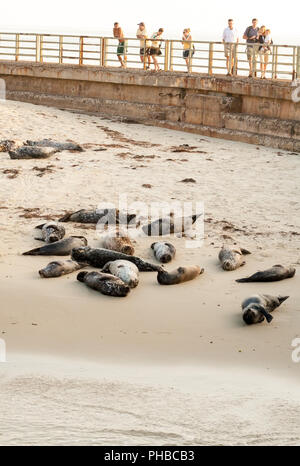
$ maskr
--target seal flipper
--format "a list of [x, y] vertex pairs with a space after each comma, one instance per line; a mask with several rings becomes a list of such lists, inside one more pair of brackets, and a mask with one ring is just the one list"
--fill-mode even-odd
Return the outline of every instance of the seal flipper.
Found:
[[27, 255], [35, 256], [33, 255], [39, 255], [39, 254], [41, 250], [41, 248], [37, 248], [33, 249], [22, 254], [22, 255], [26, 256]]
[[266, 319], [268, 323], [271, 323], [273, 319], [273, 316], [269, 313], [262, 307], [260, 306], [258, 310], [260, 311], [258, 312], [261, 312]]
[[283, 302], [284, 302], [289, 299], [289, 296], [282, 297], [280, 296], [279, 295], [278, 299], [281, 305]]
[[43, 228], [46, 224], [45, 222], [44, 224], [36, 226], [35, 229], [37, 229], [42, 230]]
[[68, 213], [60, 219], [59, 220], [60, 223], [65, 223], [69, 221], [72, 214], [73, 216], [73, 213], [72, 213]]
[[242, 255], [251, 255], [252, 254], [249, 250], [242, 248], [240, 248]]

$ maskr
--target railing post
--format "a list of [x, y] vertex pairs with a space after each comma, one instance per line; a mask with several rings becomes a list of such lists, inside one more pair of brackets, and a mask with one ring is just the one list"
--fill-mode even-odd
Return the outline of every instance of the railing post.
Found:
[[164, 71], [168, 71], [169, 69], [169, 42], [167, 39], [165, 42], [165, 55], [164, 59], [165, 57], [164, 67]]
[[147, 62], [146, 57], [147, 59], [146, 52], [146, 41], [144, 38], [144, 50], [143, 63], [143, 67], [145, 71], [147, 66]]
[[274, 67], [275, 79], [277, 79], [278, 62], [278, 46], [275, 46], [275, 63]]
[[214, 45], [211, 41], [209, 44], [209, 54], [208, 69], [208, 73], [211, 77], [212, 74], [213, 62], [213, 48]]
[[257, 48], [256, 44], [253, 44], [252, 47], [252, 73], [255, 78], [257, 75]]
[[297, 60], [296, 77], [299, 78], [300, 78], [300, 46], [298, 46], [297, 49]]
[[233, 75], [236, 76], [237, 76], [238, 70], [238, 43], [235, 43], [233, 49], [233, 58], [234, 62], [233, 69]]
[[170, 71], [173, 71], [173, 41], [170, 41], [170, 68], [169, 66]]
[[101, 65], [102, 67], [106, 67], [107, 59], [107, 38], [101, 38]]
[[37, 35], [36, 38], [36, 61], [42, 63], [43, 63], [43, 36], [41, 35]]
[[18, 34], [16, 34], [16, 38], [15, 53], [15, 61], [18, 61], [19, 60], [20, 44], [20, 35]]
[[63, 36], [59, 36], [59, 64], [63, 64], [63, 43], [64, 39]]
[[84, 45], [84, 39], [81, 35], [80, 39], [80, 43], [79, 60], [79, 65], [81, 66], [83, 65], [83, 61]]

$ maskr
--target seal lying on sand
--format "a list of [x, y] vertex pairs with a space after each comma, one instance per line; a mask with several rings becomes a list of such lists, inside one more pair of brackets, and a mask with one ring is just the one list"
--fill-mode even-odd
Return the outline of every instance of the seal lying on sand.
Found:
[[130, 290], [129, 286], [125, 284], [122, 280], [112, 275], [102, 273], [98, 272], [92, 272], [90, 273], [86, 272], [82, 272], [77, 275], [77, 280], [86, 284], [90, 288], [100, 292], [101, 293], [108, 296], [119, 297], [125, 297], [129, 294]]
[[183, 233], [191, 229], [192, 226], [202, 214], [199, 214], [188, 217], [173, 218], [173, 216], [168, 217], [163, 219], [159, 219], [149, 224], [142, 227], [142, 231], [148, 236], [163, 236], [176, 233]]
[[245, 300], [242, 304], [243, 315], [243, 319], [247, 325], [250, 325], [263, 322], [265, 318], [269, 324], [274, 318], [269, 314], [277, 308], [285, 301], [289, 298], [289, 296], [281, 297], [282, 296], [275, 297], [268, 295], [256, 295]]
[[60, 277], [64, 275], [70, 274], [83, 268], [86, 267], [86, 264], [80, 264], [71, 260], [67, 260], [63, 261], [55, 261], [50, 263], [43, 269], [39, 271], [39, 275], [43, 278], [56, 278]]
[[290, 278], [294, 277], [296, 273], [296, 269], [292, 267], [285, 267], [281, 265], [276, 265], [271, 268], [267, 270], [258, 272], [251, 276], [247, 278], [237, 280], [235, 281], [239, 283], [256, 282], [272, 282], [279, 281]]
[[27, 146], [44, 147], [51, 147], [60, 151], [68, 150], [73, 151], [84, 152], [84, 151], [83, 147], [78, 144], [74, 143], [62, 143], [54, 141], [50, 139], [44, 139], [40, 141], [35, 141], [27, 140], [26, 143]]
[[34, 228], [41, 230], [42, 237], [40, 238], [36, 238], [36, 239], [44, 241], [47, 243], [53, 243], [58, 241], [64, 238], [66, 231], [65, 233], [65, 228], [61, 225], [60, 225], [55, 222], [48, 222], [48, 223], [40, 225]]
[[105, 249], [93, 249], [89, 247], [81, 247], [72, 249], [72, 259], [78, 262], [83, 263], [87, 263], [92, 266], [98, 268], [102, 268], [109, 262], [120, 260], [125, 260], [135, 264], [141, 272], [147, 272], [160, 271], [162, 267], [147, 262], [139, 258], [134, 256], [130, 256], [117, 252]]
[[97, 209], [95, 210], [80, 210], [76, 212], [67, 214], [58, 221], [61, 222], [72, 222], [88, 224], [98, 224], [99, 222], [104, 225], [109, 224], [107, 225], [129, 224], [136, 218], [136, 214], [125, 214], [120, 213], [118, 209]]
[[246, 250], [247, 249], [237, 248], [239, 247], [234, 248], [230, 248], [226, 246], [223, 246], [223, 247], [219, 254], [219, 259], [221, 263], [222, 267], [225, 271], [232, 271], [242, 266], [246, 263], [243, 259], [243, 255], [248, 255], [252, 253]]
[[113, 275], [121, 280], [131, 288], [136, 288], [139, 283], [139, 271], [136, 265], [128, 261], [120, 260], [118, 261], [110, 262], [106, 264], [102, 271], [103, 273], [107, 273]]
[[151, 247], [157, 260], [162, 263], [167, 263], [171, 262], [174, 258], [176, 253], [176, 249], [175, 248], [172, 244], [165, 242], [159, 242], [151, 244]]
[[17, 150], [18, 148], [23, 146], [23, 142], [22, 141], [14, 140], [4, 140], [0, 141], [0, 152], [7, 152]]
[[173, 285], [182, 283], [193, 280], [200, 275], [204, 273], [204, 269], [202, 269], [198, 266], [189, 266], [187, 267], [180, 267], [174, 271], [169, 273], [163, 270], [159, 271], [157, 278], [159, 284], [164, 285]]
[[[87, 239], [83, 237], [71, 236], [71, 237], [64, 239], [54, 243], [48, 244], [45, 246], [23, 253], [23, 255], [30, 255], [35, 256], [33, 255], [56, 256], [65, 256], [70, 255], [73, 248], [79, 248], [87, 245]], [[84, 262], [83, 260], [78, 262]]]
[[50, 147], [37, 147], [23, 146], [15, 150], [10, 150], [9, 153], [11, 159], [44, 159], [49, 157], [57, 152], [58, 152], [58, 150], [54, 148]]
[[135, 251], [134, 247], [130, 238], [124, 234], [120, 233], [115, 233], [107, 235], [104, 239], [103, 238], [102, 245], [103, 249], [107, 249], [123, 253], [124, 254], [132, 256], [134, 255]]

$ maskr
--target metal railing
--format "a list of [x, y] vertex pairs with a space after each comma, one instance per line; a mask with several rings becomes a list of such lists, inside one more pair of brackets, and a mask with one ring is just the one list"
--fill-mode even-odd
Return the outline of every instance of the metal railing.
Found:
[[[0, 33], [0, 60], [27, 61], [42, 63], [71, 64], [80, 66], [91, 65], [99, 67], [111, 67], [120, 64], [117, 55], [118, 40], [112, 37], [63, 35], [24, 33]], [[212, 75], [225, 74], [229, 71], [234, 75], [244, 76], [249, 74], [249, 64], [246, 52], [247, 47], [245, 43], [233, 44], [229, 49], [229, 63], [232, 64], [232, 69], [228, 69], [224, 52], [224, 44], [220, 42], [194, 41], [190, 48], [186, 48], [186, 54], [183, 58], [183, 42], [178, 40], [161, 40], [161, 55], [156, 57], [163, 71], [186, 71]], [[253, 75], [260, 77], [261, 61], [267, 60], [266, 77], [272, 79], [285, 79], [293, 80], [300, 77], [300, 46], [271, 44], [267, 59], [259, 53], [260, 44], [256, 44], [252, 47]], [[151, 43], [151, 39], [143, 42], [143, 47], [137, 38], [126, 38], [122, 58], [128, 68], [148, 68], [148, 53]], [[146, 48], [146, 54], [141, 55], [139, 48]]]

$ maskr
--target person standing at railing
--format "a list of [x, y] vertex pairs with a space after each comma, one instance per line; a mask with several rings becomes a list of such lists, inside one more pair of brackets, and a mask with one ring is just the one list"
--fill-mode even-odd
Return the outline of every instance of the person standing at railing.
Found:
[[258, 21], [255, 17], [252, 21], [252, 26], [249, 26], [245, 31], [244, 36], [243, 34], [243, 39], [245, 39], [247, 43], [247, 50], [246, 48], [247, 57], [249, 64], [249, 77], [253, 77], [253, 68], [256, 68], [256, 64], [258, 55], [258, 47], [253, 44], [257, 44], [258, 40], [258, 33], [259, 29], [257, 26]]
[[122, 68], [126, 68], [127, 57], [126, 56], [126, 49], [125, 51], [126, 46], [124, 38], [124, 34], [122, 28], [120, 27], [118, 22], [116, 22], [115, 24], [114, 22], [113, 35], [114, 37], [119, 40], [119, 42], [117, 50], [117, 56]]
[[229, 19], [228, 22], [228, 27], [224, 30], [222, 39], [224, 44], [224, 49], [226, 60], [227, 72], [227, 76], [232, 76], [233, 74], [234, 67], [235, 61], [235, 44], [238, 44], [239, 40], [238, 32], [237, 31], [234, 27], [233, 19]]
[[140, 55], [141, 63], [145, 64], [146, 56], [147, 58], [148, 64], [146, 68], [146, 69], [150, 69], [151, 62], [150, 53], [150, 44], [148, 38], [148, 36], [145, 24], [142, 22], [138, 24], [139, 28], [137, 31], [136, 35], [139, 40], [140, 38]]
[[191, 60], [195, 52], [195, 48], [192, 41], [192, 37], [190, 28], [186, 28], [183, 32], [182, 40], [183, 48], [183, 58], [185, 59], [187, 67], [188, 72], [192, 71], [191, 70]]
[[259, 39], [258, 39], [260, 44], [259, 51], [261, 66], [261, 79], [266, 79], [266, 71], [269, 59], [269, 55], [271, 54], [271, 48], [270, 46], [273, 42], [271, 36], [271, 31], [264, 26], [262, 26], [259, 31]]
[[165, 29], [161, 28], [151, 36], [151, 40], [150, 55], [152, 58], [154, 64], [155, 70], [156, 71], [160, 71], [160, 68], [157, 59], [157, 57], [161, 55], [162, 54], [161, 50], [162, 42], [162, 37], [164, 30]]

